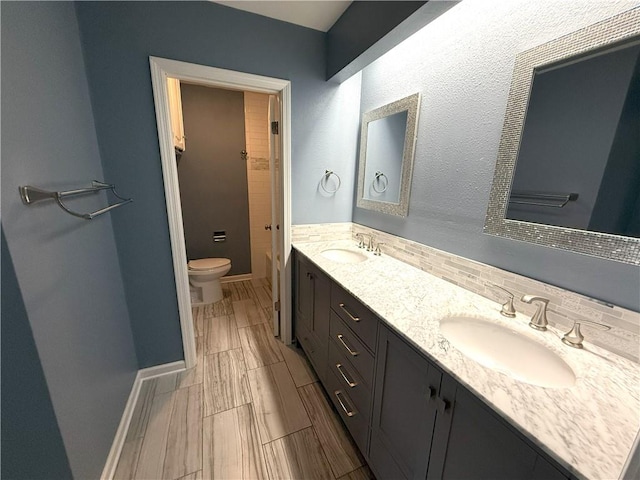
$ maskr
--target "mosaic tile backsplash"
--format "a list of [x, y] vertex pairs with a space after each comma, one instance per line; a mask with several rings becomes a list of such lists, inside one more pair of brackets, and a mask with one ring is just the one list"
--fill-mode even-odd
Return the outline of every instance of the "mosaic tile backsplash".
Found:
[[292, 226], [292, 243], [353, 239], [355, 247], [357, 233], [373, 234], [376, 243], [381, 242], [385, 244], [382, 248], [383, 253], [456, 285], [500, 303], [506, 302], [506, 295], [486, 285], [488, 281], [514, 293], [516, 310], [532, 316], [536, 307], [519, 300], [525, 294], [539, 295], [550, 299], [548, 310], [548, 321], [559, 328], [569, 330], [574, 321], [586, 320], [611, 326], [611, 330], [603, 331], [587, 324], [581, 325], [585, 340], [636, 362], [640, 362], [640, 313], [594, 300], [579, 294], [488, 265], [455, 255], [409, 240], [361, 225], [348, 223], [297, 225]]

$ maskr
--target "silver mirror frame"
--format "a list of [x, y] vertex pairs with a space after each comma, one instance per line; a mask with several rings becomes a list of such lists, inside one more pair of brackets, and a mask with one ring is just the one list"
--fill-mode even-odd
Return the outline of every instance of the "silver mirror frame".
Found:
[[[417, 134], [418, 116], [420, 108], [420, 94], [416, 93], [363, 114], [360, 138], [360, 150], [358, 172], [357, 207], [372, 210], [382, 213], [406, 217], [408, 213], [415, 149]], [[407, 111], [407, 121], [403, 153], [399, 203], [393, 203], [364, 199], [367, 135], [368, 137], [368, 123], [398, 113]]]
[[640, 266], [640, 239], [630, 237], [506, 219], [506, 212], [532, 85], [535, 70], [583, 54], [640, 36], [640, 6], [628, 11], [521, 53], [517, 55], [506, 109], [505, 117], [484, 228], [485, 233], [511, 239], [523, 241]]

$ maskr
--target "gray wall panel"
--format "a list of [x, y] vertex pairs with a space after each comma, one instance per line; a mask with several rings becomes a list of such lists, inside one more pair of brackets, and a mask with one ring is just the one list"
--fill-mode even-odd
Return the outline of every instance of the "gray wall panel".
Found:
[[[189, 260], [201, 258], [216, 257], [230, 258], [232, 265], [229, 275], [234, 275], [251, 273], [251, 263], [247, 174], [247, 161], [241, 160], [240, 151], [246, 150], [244, 114], [244, 92], [225, 90], [193, 85], [181, 84], [185, 133], [187, 145], [178, 165], [178, 171], [187, 256]], [[213, 231], [225, 230], [228, 239], [224, 242], [212, 242]]]

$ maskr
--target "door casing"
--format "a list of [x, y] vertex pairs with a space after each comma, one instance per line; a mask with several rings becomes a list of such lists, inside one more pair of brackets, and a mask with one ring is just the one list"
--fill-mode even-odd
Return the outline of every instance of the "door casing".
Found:
[[282, 251], [279, 260], [272, 259], [280, 263], [280, 333], [282, 341], [290, 345], [292, 333], [291, 298], [291, 268], [289, 259], [291, 255], [291, 135], [291, 85], [290, 81], [150, 56], [149, 56], [163, 176], [177, 298], [186, 368], [193, 368], [196, 364], [196, 351], [187, 268], [187, 262], [176, 161], [172, 138], [167, 85], [167, 77], [176, 78], [181, 81], [214, 87], [278, 95], [281, 105], [280, 132], [281, 174], [282, 209], [281, 213]]

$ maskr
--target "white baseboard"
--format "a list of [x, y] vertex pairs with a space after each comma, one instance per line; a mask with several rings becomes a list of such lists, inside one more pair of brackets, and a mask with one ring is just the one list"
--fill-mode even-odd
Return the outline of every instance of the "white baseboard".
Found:
[[127, 433], [139, 395], [143, 381], [163, 375], [169, 374], [185, 370], [185, 362], [183, 361], [169, 363], [138, 370], [129, 397], [126, 404], [117, 430], [101, 476], [101, 480], [112, 480], [124, 445]]
[[251, 280], [253, 277], [251, 273], [247, 274], [243, 274], [230, 276], [225, 276], [220, 279], [221, 283], [227, 283]]

